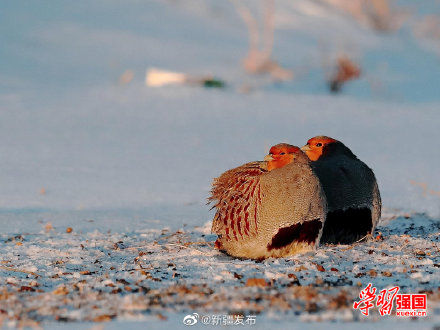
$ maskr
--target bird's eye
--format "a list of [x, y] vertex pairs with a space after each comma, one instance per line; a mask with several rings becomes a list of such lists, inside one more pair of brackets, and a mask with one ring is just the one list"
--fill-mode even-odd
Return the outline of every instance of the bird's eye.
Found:
[[280, 155], [285, 155], [285, 152], [281, 152], [283, 153], [280, 153]]
[[317, 147], [321, 147], [322, 145], [322, 143], [317, 143], [316, 145]]

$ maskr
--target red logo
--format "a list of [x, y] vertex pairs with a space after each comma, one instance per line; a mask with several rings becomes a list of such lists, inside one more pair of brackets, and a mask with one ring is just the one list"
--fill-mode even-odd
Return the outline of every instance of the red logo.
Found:
[[379, 296], [378, 296], [376, 304], [378, 307], [380, 306], [379, 312], [381, 316], [386, 315], [390, 315], [393, 307], [393, 303], [396, 296], [400, 288], [398, 287], [394, 287], [390, 289], [385, 289], [381, 291]]
[[372, 289], [372, 285], [370, 282], [367, 287], [363, 290], [360, 292], [359, 297], [361, 300], [357, 302], [354, 302], [353, 307], [355, 309], [360, 309], [361, 313], [367, 316], [369, 315], [369, 309], [375, 306], [373, 305], [375, 304], [370, 303], [376, 299], [376, 288]]
[[[427, 316], [427, 298], [426, 294], [398, 294], [400, 289], [398, 286], [382, 290], [377, 295], [376, 293], [377, 289], [370, 283], [360, 292], [359, 296], [360, 300], [353, 303], [353, 308], [360, 310], [362, 314], [368, 316], [369, 314], [369, 310], [375, 306], [379, 308], [379, 312], [381, 316], [387, 315], [391, 315], [395, 299], [396, 305], [396, 316]], [[375, 305], [373, 302], [376, 300]]]

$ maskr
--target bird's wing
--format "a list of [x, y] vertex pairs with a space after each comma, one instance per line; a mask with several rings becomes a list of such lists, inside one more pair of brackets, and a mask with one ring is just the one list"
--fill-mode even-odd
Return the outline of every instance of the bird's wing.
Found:
[[214, 206], [217, 210], [212, 225], [212, 232], [218, 235], [224, 236], [228, 239], [233, 239], [238, 240], [244, 236], [253, 236], [257, 234], [258, 230], [258, 223], [257, 219], [258, 209], [261, 205], [261, 200], [260, 177], [267, 172], [267, 162], [252, 162], [227, 171], [213, 181], [211, 195], [208, 199], [209, 202], [216, 202]]
[[343, 155], [340, 155], [326, 159], [311, 163], [318, 176], [326, 194], [330, 211], [339, 210], [343, 210], [351, 208], [362, 208], [366, 207], [370, 208], [372, 204], [373, 194], [375, 179], [372, 170], [364, 163], [358, 159], [353, 159]]
[[374, 177], [373, 197], [373, 201], [372, 218], [373, 225], [371, 234], [374, 234], [374, 230], [379, 222], [380, 221], [382, 205], [380, 193], [379, 188], [377, 182]]

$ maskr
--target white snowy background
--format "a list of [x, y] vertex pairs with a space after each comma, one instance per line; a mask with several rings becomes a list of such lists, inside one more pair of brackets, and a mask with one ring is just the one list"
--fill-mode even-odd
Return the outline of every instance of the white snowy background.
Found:
[[[184, 283], [204, 283], [213, 288], [226, 280], [222, 291], [237, 285], [234, 271], [248, 277], [276, 279], [302, 265], [313, 272], [298, 281], [307, 286], [320, 274], [313, 265], [320, 262], [327, 272], [335, 258], [347, 259], [338, 267], [355, 287], [351, 300], [361, 288], [355, 283], [372, 281], [379, 289], [402, 282], [408, 293], [437, 289], [440, 283], [438, 238], [440, 211], [439, 138], [440, 108], [440, 39], [415, 35], [415, 27], [425, 15], [440, 14], [439, 1], [398, 1], [412, 15], [396, 33], [378, 33], [319, 0], [276, 1], [275, 60], [296, 73], [294, 81], [276, 84], [246, 75], [239, 64], [247, 52], [248, 32], [231, 2], [193, 0], [181, 1], [83, 1], [4, 1], [0, 3], [0, 255], [3, 266], [39, 274], [35, 280], [33, 275], [0, 268], [0, 286], [15, 296], [0, 298], [3, 324], [14, 327], [24, 320], [34, 320], [50, 327], [91, 327], [89, 323], [58, 323], [56, 314], [68, 321], [92, 321], [88, 308], [72, 310], [74, 304], [52, 301], [51, 294], [59, 285], [69, 286], [81, 280], [81, 271], [91, 270], [94, 283], [86, 283], [90, 295], [106, 285], [101, 277], [110, 271], [108, 281], [125, 278], [121, 273], [111, 275], [110, 266], [126, 275], [128, 282], [146, 280], [128, 272], [139, 252], [151, 250], [151, 257], [140, 256], [154, 268], [165, 269], [169, 262], [183, 266]], [[207, 245], [199, 250], [180, 246], [185, 242], [213, 242], [208, 229], [212, 214], [205, 204], [212, 178], [227, 169], [249, 161], [262, 159], [271, 145], [284, 141], [301, 146], [312, 136], [323, 134], [340, 139], [374, 170], [379, 183], [385, 211], [384, 224], [379, 228], [386, 240], [353, 247], [355, 254], [343, 247], [322, 247], [316, 255], [258, 264], [226, 258]], [[114, 310], [101, 312], [113, 319], [108, 328], [116, 328], [131, 318], [155, 326], [180, 327], [183, 314], [193, 311], [170, 303], [161, 312], [168, 320], [158, 320], [148, 302], [135, 315], [119, 312], [116, 305], [123, 299], [132, 305], [139, 293], [117, 294]], [[144, 85], [145, 71], [152, 66], [198, 75], [212, 74], [227, 81], [226, 89], [173, 86], [149, 88]], [[340, 95], [329, 95], [323, 62], [343, 52], [355, 57], [362, 66], [362, 77], [346, 85]], [[301, 317], [301, 322], [336, 320], [357, 321], [350, 308], [330, 316], [323, 306], [315, 316], [301, 311], [283, 316], [264, 307], [259, 326], [288, 323]], [[180, 229], [185, 238], [161, 251], [160, 238], [166, 227], [170, 235]], [[52, 304], [71, 306], [64, 311], [34, 312], [40, 294]], [[177, 281], [170, 273], [162, 281], [144, 284], [160, 291]], [[124, 71], [133, 70], [135, 79], [124, 86], [117, 82]], [[440, 319], [433, 308], [428, 319], [418, 321], [430, 328]], [[418, 272], [398, 274], [403, 262], [420, 267]], [[378, 278], [361, 278], [362, 269], [378, 268]], [[15, 293], [23, 286], [31, 286], [37, 281], [40, 292]], [[119, 260], [105, 255], [107, 251], [122, 251]], [[242, 93], [242, 85], [259, 85], [248, 93]], [[248, 294], [239, 290], [237, 297], [223, 298], [230, 302]], [[386, 327], [390, 320], [371, 318]], [[92, 264], [101, 257], [103, 271]], [[381, 280], [380, 273], [390, 271], [394, 274]], [[377, 259], [366, 253], [370, 249], [377, 251]], [[97, 310], [108, 308], [109, 297]], [[321, 323], [307, 323], [301, 326], [319, 327]], [[95, 250], [84, 252], [93, 241]], [[216, 310], [229, 311], [227, 303]], [[64, 281], [51, 278], [58, 273]], [[74, 228], [71, 234], [65, 233], [67, 227]], [[257, 10], [257, 2], [247, 2]], [[351, 261], [360, 259], [360, 267]], [[416, 254], [428, 250], [430, 255]]]

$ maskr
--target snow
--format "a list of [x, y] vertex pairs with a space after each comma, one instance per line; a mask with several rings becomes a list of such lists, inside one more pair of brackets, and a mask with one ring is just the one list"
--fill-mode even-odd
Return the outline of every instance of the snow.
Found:
[[[168, 230], [137, 229], [130, 232], [114, 233], [110, 232], [66, 233], [57, 228], [37, 233], [26, 233], [16, 238], [2, 234], [2, 266], [0, 273], [6, 286], [0, 301], [0, 308], [20, 318], [3, 321], [7, 326], [27, 325], [31, 320], [42, 322], [65, 321], [96, 321], [103, 317], [120, 322], [136, 320], [148, 323], [151, 318], [169, 318], [175, 320], [176, 314], [183, 315], [196, 312], [202, 315], [218, 315], [238, 313], [257, 316], [258, 321], [268, 319], [290, 322], [340, 321], [349, 322], [361, 320], [359, 312], [352, 309], [351, 301], [356, 300], [360, 290], [371, 282], [380, 290], [398, 285], [402, 293], [427, 293], [429, 297], [428, 315], [425, 321], [438, 322], [440, 275], [439, 237], [440, 225], [438, 221], [418, 214], [386, 218], [379, 229], [384, 238], [350, 245], [328, 246], [322, 247], [316, 252], [283, 259], [268, 259], [262, 262], [233, 259], [212, 248], [215, 237], [207, 232], [206, 227], [172, 232]], [[263, 278], [267, 287], [250, 287], [245, 283], [252, 278]], [[372, 311], [368, 321], [380, 321], [379, 314]]]
[[[277, 314], [284, 322], [301, 321], [311, 328], [321, 325], [309, 321], [358, 321], [359, 313], [347, 307], [331, 313], [322, 305], [317, 313], [307, 313], [297, 307], [280, 314], [281, 306], [268, 308], [273, 289], [246, 288], [243, 284], [247, 278], [260, 277], [271, 280], [283, 299], [292, 304], [286, 274], [294, 271], [302, 286], [313, 285], [319, 297], [333, 296], [346, 287], [348, 299], [355, 299], [361, 288], [371, 281], [379, 288], [398, 284], [409, 293], [432, 289], [433, 309], [428, 313], [427, 328], [438, 322], [439, 250], [440, 186], [438, 140], [440, 85], [438, 42], [426, 38], [416, 39], [412, 31], [415, 18], [396, 33], [378, 34], [321, 1], [277, 1], [276, 33], [274, 57], [295, 72], [295, 81], [273, 85], [263, 78], [248, 78], [238, 65], [247, 52], [247, 34], [231, 3], [212, 1], [108, 1], [48, 3], [30, 2], [23, 6], [13, 2], [0, 4], [0, 183], [0, 245], [2, 266], [33, 272], [38, 276], [0, 269], [0, 283], [12, 296], [0, 302], [0, 307], [27, 320], [36, 320], [48, 327], [91, 327], [94, 316], [112, 314], [111, 327], [137, 327], [135, 320], [153, 326], [178, 326], [186, 312], [227, 312], [229, 307], [245, 303], [245, 297], [265, 297], [256, 306], [266, 311], [259, 315], [256, 327], [273, 326]], [[381, 231], [385, 241], [364, 242], [354, 246], [321, 247], [316, 254], [259, 263], [231, 259], [213, 250], [209, 224], [213, 214], [205, 204], [212, 178], [230, 168], [252, 160], [262, 159], [271, 145], [284, 141], [302, 146], [311, 136], [324, 134], [340, 139], [376, 172], [385, 210]], [[151, 66], [199, 75], [212, 74], [226, 80], [228, 87], [220, 91], [182, 86], [151, 88], [144, 86], [145, 72]], [[150, 307], [152, 293], [141, 294], [140, 285], [163, 294], [181, 280], [186, 285], [205, 283], [222, 302], [216, 307], [200, 299], [199, 311], [189, 308], [190, 293], [178, 303], [166, 299], [164, 309]], [[344, 50], [361, 62], [365, 75], [345, 87], [341, 96], [328, 95], [324, 79], [327, 69], [324, 64]], [[151, 278], [131, 270], [137, 257], [154, 270]], [[118, 85], [119, 76], [127, 69], [134, 70], [134, 80], [126, 85]], [[440, 13], [438, 4], [428, 1], [417, 10]], [[124, 279], [140, 292], [128, 292], [117, 280]], [[173, 262], [182, 279], [175, 280], [167, 264]], [[316, 276], [337, 286], [328, 288], [316, 283]], [[66, 295], [52, 294], [60, 286], [70, 292]], [[432, 255], [416, 256], [415, 250], [432, 251]], [[55, 315], [78, 323], [58, 323]], [[18, 291], [24, 285], [44, 291]], [[2, 320], [9, 326], [19, 326], [18, 320]], [[366, 271], [376, 268], [378, 276], [371, 278]], [[321, 264], [326, 270], [322, 275], [313, 263]], [[190, 242], [207, 242], [202, 246], [183, 245]], [[396, 320], [372, 319], [385, 325]], [[158, 320], [156, 313], [164, 314], [168, 320]], [[399, 320], [399, 328], [410, 325]], [[241, 280], [234, 277], [234, 272], [244, 276]], [[160, 238], [178, 232], [168, 240]], [[335, 264], [339, 274], [329, 270]], [[120, 286], [121, 293], [109, 293]], [[351, 324], [337, 323], [337, 329]], [[423, 319], [416, 324], [423, 329]], [[381, 275], [388, 270], [392, 277]], [[87, 269], [92, 275], [80, 274]], [[22, 312], [28, 308], [37, 312]]]

